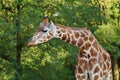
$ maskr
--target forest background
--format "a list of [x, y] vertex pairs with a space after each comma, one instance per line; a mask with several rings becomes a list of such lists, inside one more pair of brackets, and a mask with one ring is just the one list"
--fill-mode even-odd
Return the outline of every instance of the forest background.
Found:
[[106, 51], [110, 53], [112, 61], [112, 64], [114, 80], [120, 80], [120, 0], [0, 0], [0, 80], [75, 80], [74, 72], [75, 68], [76, 61], [76, 57], [78, 49], [77, 48], [72, 46], [57, 39], [53, 39], [49, 41], [46, 43], [31, 47], [27, 47], [26, 44], [36, 30], [38, 26], [42, 20], [43, 16], [48, 15], [51, 19], [53, 22], [72, 27], [89, 27], [92, 33], [94, 34], [98, 41]]

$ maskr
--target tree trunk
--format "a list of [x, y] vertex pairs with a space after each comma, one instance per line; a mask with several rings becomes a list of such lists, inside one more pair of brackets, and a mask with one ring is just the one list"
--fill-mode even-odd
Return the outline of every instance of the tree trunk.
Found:
[[120, 57], [118, 60], [118, 64], [119, 74], [119, 80], [120, 80]]
[[17, 32], [16, 35], [17, 33], [17, 38], [16, 51], [17, 51], [16, 58], [16, 75], [15, 73], [16, 77], [16, 80], [22, 80], [21, 73], [21, 66], [20, 68], [21, 64], [21, 55], [22, 47], [21, 36], [21, 32], [20, 19], [21, 14], [20, 9], [20, 7], [22, 0], [18, 0], [17, 6], [17, 10], [16, 21]]
[[[119, 0], [118, 5], [119, 5], [118, 9], [119, 7], [119, 15], [120, 13], [120, 0]], [[118, 17], [118, 23], [120, 23], [120, 14]]]
[[118, 63], [117, 59], [113, 58], [112, 60], [113, 66], [113, 80], [119, 80], [119, 74], [118, 67]]

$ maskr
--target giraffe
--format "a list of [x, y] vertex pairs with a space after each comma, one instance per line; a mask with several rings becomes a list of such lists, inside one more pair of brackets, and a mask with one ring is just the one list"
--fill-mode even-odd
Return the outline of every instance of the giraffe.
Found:
[[54, 38], [58, 38], [63, 41], [75, 46], [79, 48], [79, 53], [78, 51], [76, 62], [77, 62], [76, 66], [75, 73], [76, 80], [112, 80], [112, 74], [111, 63], [111, 59], [109, 53], [108, 53], [101, 47], [97, 41], [94, 36], [88, 28], [73, 28], [65, 26], [59, 24], [55, 24], [51, 21], [48, 20], [48, 17], [44, 17], [42, 22], [40, 24], [36, 32], [34, 33], [33, 37], [29, 40], [27, 45], [30, 46], [31, 46], [46, 42], [51, 39]]

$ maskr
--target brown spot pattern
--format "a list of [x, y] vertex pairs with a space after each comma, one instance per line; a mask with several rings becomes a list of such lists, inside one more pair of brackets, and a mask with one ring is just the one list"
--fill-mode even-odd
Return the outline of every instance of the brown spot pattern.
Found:
[[71, 30], [67, 30], [69, 34], [72, 34], [72, 31]]
[[71, 38], [72, 41], [71, 42], [73, 45], [76, 44], [76, 39], [75, 41], [74, 35], [71, 36], [72, 40]]
[[89, 38], [90, 41], [92, 42], [94, 39], [95, 38], [91, 35]]
[[82, 66], [78, 66], [78, 73], [83, 73], [83, 71], [81, 67]]
[[53, 33], [50, 33], [51, 36], [53, 36]]
[[81, 33], [81, 37], [84, 37], [85, 35], [82, 31]]
[[85, 34], [88, 35], [88, 31], [84, 31]]
[[110, 64], [107, 60], [106, 65], [107, 65], [107, 69], [110, 69]]
[[60, 34], [61, 33], [58, 29], [57, 33]]
[[61, 37], [62, 34], [60, 32], [59, 36]]
[[83, 78], [81, 79], [85, 79], [85, 75], [80, 76]]
[[87, 56], [88, 59], [91, 57], [89, 53]]
[[77, 79], [80, 80], [81, 80], [83, 79], [79, 76], [81, 75], [77, 75]]
[[82, 51], [80, 51], [79, 56], [80, 58], [84, 58], [86, 56], [83, 54], [86, 54]]
[[80, 59], [79, 64], [81, 67], [82, 65], [82, 69], [83, 71], [87, 70], [88, 65], [87, 67], [87, 61], [84, 59]]
[[106, 64], [104, 64], [103, 70], [106, 70], [107, 68]]
[[91, 55], [91, 56], [96, 57], [98, 55], [96, 51], [95, 51], [92, 47], [90, 51]]
[[76, 39], [80, 36], [78, 32], [74, 32], [75, 37]]
[[94, 80], [99, 80], [99, 75], [95, 75]]
[[94, 70], [94, 73], [98, 73], [99, 71], [99, 67], [97, 65]]
[[66, 30], [65, 29], [61, 29], [62, 33], [66, 33]]
[[66, 34], [63, 34], [62, 36], [62, 40], [66, 40]]
[[105, 77], [107, 77], [108, 72], [105, 72], [104, 70], [103, 75]]
[[78, 47], [79, 47], [83, 44], [83, 40], [80, 38], [78, 41]]
[[97, 51], [98, 49], [97, 45], [98, 47], [98, 45], [97, 41], [93, 41], [95, 42], [91, 45], [95, 48], [96, 48]]
[[98, 63], [102, 69], [102, 67], [104, 62], [100, 53], [98, 56]]
[[47, 37], [48, 39], [52, 37], [48, 35]]
[[103, 55], [102, 55], [105, 62], [107, 60], [107, 56], [104, 52]]
[[84, 38], [83, 36], [84, 41], [87, 41], [88, 39], [89, 38], [85, 36]]
[[102, 72], [100, 70], [100, 77], [102, 77]]
[[85, 50], [88, 50], [90, 48], [91, 44], [90, 42], [86, 42], [84, 46], [85, 46]]
[[70, 35], [68, 33], [67, 36], [68, 37], [66, 41], [67, 42], [69, 43], [70, 41]]
[[79, 64], [81, 65], [85, 65], [83, 64], [87, 65], [87, 61], [84, 59], [80, 59]]
[[96, 58], [92, 58], [89, 60], [89, 64], [90, 70], [92, 70], [94, 65], [96, 65], [97, 61], [97, 59]]

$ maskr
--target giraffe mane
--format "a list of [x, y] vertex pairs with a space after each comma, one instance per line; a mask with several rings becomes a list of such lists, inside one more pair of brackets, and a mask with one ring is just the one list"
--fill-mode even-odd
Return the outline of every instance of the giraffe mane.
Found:
[[55, 23], [56, 27], [66, 28], [64, 29], [68, 29], [81, 30], [89, 30], [89, 28], [88, 27], [82, 28], [78, 28], [65, 26], [60, 24], [56, 24]]

